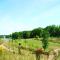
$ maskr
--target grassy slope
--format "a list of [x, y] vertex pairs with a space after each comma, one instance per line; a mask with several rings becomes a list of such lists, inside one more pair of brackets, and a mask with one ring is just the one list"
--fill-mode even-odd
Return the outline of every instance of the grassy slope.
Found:
[[[11, 46], [14, 47], [12, 46], [17, 47], [19, 42], [20, 43], [23, 44], [21, 45], [25, 47], [28, 46], [31, 48], [35, 49], [36, 48], [42, 48], [42, 42], [38, 40], [30, 39], [26, 39], [26, 44], [24, 39], [18, 40], [20, 39], [16, 40], [17, 41], [14, 40], [12, 44], [12, 41], [11, 41], [7, 44]], [[55, 42], [49, 41], [49, 45], [47, 50], [52, 49], [56, 47], [60, 48], [60, 44], [57, 42]]]
[[[13, 49], [14, 49], [15, 52], [17, 52], [17, 54], [14, 54], [6, 51], [1, 55], [0, 53], [1, 57], [0, 55], [0, 60], [20, 60], [18, 59], [23, 60], [35, 60], [35, 55], [33, 53], [32, 55], [30, 51], [22, 50], [22, 54], [24, 55], [18, 55], [18, 49], [17, 48], [19, 41], [24, 47], [29, 46], [29, 47], [34, 49], [37, 48], [41, 48], [42, 46], [42, 45], [41, 41], [36, 40], [32, 39], [34, 40], [30, 39], [27, 39], [25, 44], [25, 40], [23, 39], [19, 40], [18, 38], [18, 40], [11, 42], [13, 41], [9, 41], [8, 44], [6, 41], [6, 45]], [[60, 44], [59, 43], [51, 42], [50, 40], [49, 45], [49, 46], [47, 50], [50, 50], [56, 47], [60, 48]], [[60, 59], [60, 56], [59, 59], [58, 60]]]

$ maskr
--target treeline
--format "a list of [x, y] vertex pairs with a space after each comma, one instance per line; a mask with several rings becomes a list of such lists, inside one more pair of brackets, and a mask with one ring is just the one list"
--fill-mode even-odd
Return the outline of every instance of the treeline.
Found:
[[4, 36], [7, 38], [11, 38], [13, 36], [9, 35], [0, 35], [0, 38], [4, 38]]
[[29, 38], [33, 38], [40, 37], [38, 38], [42, 37], [44, 32], [42, 31], [47, 31], [49, 33], [50, 37], [60, 37], [60, 26], [53, 25], [49, 25], [51, 26], [48, 26], [44, 28], [38, 27], [40, 28], [33, 29], [32, 31], [28, 31], [16, 32], [13, 33], [9, 36], [13, 39], [24, 38], [25, 39]]
[[[51, 26], [48, 26], [44, 28], [41, 27], [37, 28], [34, 29], [30, 31], [26, 31], [14, 32], [13, 33], [9, 35], [5, 35], [6, 37], [7, 38], [17, 39], [20, 38], [18, 39], [23, 38], [25, 39], [30, 38], [34, 38], [39, 37], [39, 38], [43, 37], [43, 35], [44, 31], [48, 32], [51, 38], [52, 37], [60, 37], [60, 26], [53, 25], [49, 25]], [[4, 36], [4, 35], [0, 35], [0, 38]]]

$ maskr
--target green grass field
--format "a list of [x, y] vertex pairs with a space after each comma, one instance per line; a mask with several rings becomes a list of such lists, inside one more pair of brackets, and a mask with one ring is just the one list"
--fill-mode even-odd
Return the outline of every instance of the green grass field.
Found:
[[[12, 49], [16, 52], [15, 54], [11, 52], [9, 52], [5, 50], [1, 53], [3, 54], [0, 54], [0, 60], [36, 60], [34, 59], [36, 58], [34, 53], [33, 55], [31, 51], [21, 49], [22, 55], [19, 55], [18, 52], [18, 48], [17, 47], [19, 42], [20, 44], [21, 42], [22, 46], [27, 47], [29, 47], [33, 49], [40, 48], [42, 48], [42, 44], [41, 40], [31, 39], [26, 39], [26, 41], [23, 39], [16, 39], [18, 40], [13, 40], [13, 43], [11, 40], [6, 42], [4, 42], [4, 45]], [[48, 51], [55, 48], [60, 48], [60, 46], [59, 42], [51, 41], [49, 41], [49, 45], [47, 49], [45, 50]], [[44, 56], [41, 56], [41, 60], [43, 60], [42, 57]], [[60, 60], [60, 56], [59, 58], [56, 60]]]
[[[18, 40], [13, 40], [13, 42], [11, 41], [9, 41], [8, 45], [13, 47], [17, 47], [19, 42], [20, 44], [21, 42], [22, 46], [26, 47], [27, 46], [28, 46], [33, 49], [38, 48], [42, 48], [42, 44], [41, 40], [28, 39], [26, 39], [26, 43], [24, 39], [16, 39]], [[60, 43], [59, 45], [60, 40], [59, 42], [51, 41], [49, 41], [49, 45], [47, 49], [48, 50], [52, 49], [56, 47], [60, 48]]]

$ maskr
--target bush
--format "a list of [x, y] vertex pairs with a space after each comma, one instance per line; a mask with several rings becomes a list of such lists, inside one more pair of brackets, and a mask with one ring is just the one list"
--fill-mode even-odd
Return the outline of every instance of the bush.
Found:
[[43, 30], [45, 31], [43, 31], [43, 35], [42, 38], [43, 36], [42, 42], [42, 46], [44, 49], [45, 50], [48, 46], [48, 39], [49, 35], [48, 31]]

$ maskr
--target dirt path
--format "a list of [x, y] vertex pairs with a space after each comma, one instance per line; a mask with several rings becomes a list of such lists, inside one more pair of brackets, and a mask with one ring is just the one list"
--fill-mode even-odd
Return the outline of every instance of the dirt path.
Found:
[[52, 51], [50, 53], [48, 60], [53, 60], [57, 59], [58, 56], [60, 56], [60, 48], [57, 48]]
[[8, 52], [13, 52], [13, 50], [9, 47], [5, 45], [5, 42], [4, 42], [0, 44], [0, 48], [3, 50], [10, 51]]

